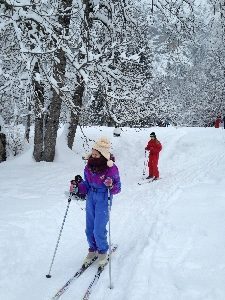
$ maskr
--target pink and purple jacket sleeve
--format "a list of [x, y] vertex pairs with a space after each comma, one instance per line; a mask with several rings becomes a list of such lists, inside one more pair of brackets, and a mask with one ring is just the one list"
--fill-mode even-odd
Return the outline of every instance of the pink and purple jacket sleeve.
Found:
[[110, 188], [110, 193], [113, 195], [120, 193], [121, 189], [121, 183], [118, 169], [116, 165], [114, 163], [113, 167], [109, 168], [109, 173], [108, 171], [107, 177], [108, 177], [112, 178], [113, 182], [113, 185], [111, 189]]
[[121, 185], [119, 173], [117, 166], [114, 164], [111, 168], [107, 168], [105, 171], [98, 173], [93, 173], [89, 170], [87, 166], [85, 167], [84, 174], [84, 181], [81, 182], [78, 187], [79, 187], [79, 193], [82, 194], [87, 194], [90, 188], [99, 188], [108, 190], [104, 183], [105, 179], [108, 177], [112, 178], [113, 183], [113, 187], [110, 190], [110, 194], [113, 195], [118, 194], [121, 190]]

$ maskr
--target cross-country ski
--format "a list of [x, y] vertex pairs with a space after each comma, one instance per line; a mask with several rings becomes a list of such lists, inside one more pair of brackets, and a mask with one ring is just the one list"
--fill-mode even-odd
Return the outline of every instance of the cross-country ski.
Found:
[[51, 299], [52, 300], [57, 300], [63, 295], [73, 282], [75, 279], [80, 277], [96, 260], [98, 258], [96, 257], [90, 261], [90, 263], [85, 266], [81, 266], [79, 270], [63, 285]]
[[[89, 299], [91, 295], [95, 285], [97, 285], [97, 283], [102, 273], [108, 264], [109, 263], [109, 259], [108, 257], [106, 264], [105, 262], [104, 266], [98, 267], [97, 271], [96, 272], [96, 273], [93, 278], [89, 284], [89, 286], [87, 288], [82, 300], [87, 300]], [[111, 255], [112, 254], [116, 251], [118, 246], [116, 244], [112, 249]]]
[[[64, 284], [50, 300], [57, 300], [68, 290], [70, 286], [76, 278], [79, 278], [92, 264], [96, 261], [98, 257], [96, 255], [88, 264], [84, 265], [82, 265], [76, 273]], [[101, 272], [105, 269], [103, 268], [108, 264], [108, 260], [104, 267], [100, 268], [98, 266], [97, 269], [98, 279], [99, 279]], [[85, 294], [86, 296], [91, 294], [91, 287], [89, 286]], [[114, 253], [116, 250], [118, 246], [117, 245], [113, 245], [115, 246], [112, 246], [112, 252], [110, 253]], [[97, 282], [96, 277], [94, 281]], [[90, 285], [93, 286], [93, 285], [94, 284]]]
[[140, 179], [142, 180], [138, 181], [138, 185], [142, 185], [148, 183], [152, 183], [156, 182], [162, 178], [157, 178], [156, 180], [153, 178], [148, 179], [144, 178], [146, 179]]

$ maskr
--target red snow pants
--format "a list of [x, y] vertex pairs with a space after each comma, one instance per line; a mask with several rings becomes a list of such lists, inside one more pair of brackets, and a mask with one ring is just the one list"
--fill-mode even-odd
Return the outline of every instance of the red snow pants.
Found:
[[149, 176], [153, 177], [153, 176], [158, 178], [159, 177], [158, 164], [159, 155], [157, 154], [151, 154], [153, 155], [149, 155], [149, 160], [148, 164], [149, 170]]

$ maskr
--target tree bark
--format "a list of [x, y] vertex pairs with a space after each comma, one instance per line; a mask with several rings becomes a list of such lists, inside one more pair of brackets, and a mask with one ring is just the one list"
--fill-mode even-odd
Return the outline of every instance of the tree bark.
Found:
[[[57, 134], [59, 123], [59, 119], [61, 110], [62, 100], [62, 96], [63, 96], [60, 90], [56, 91], [55, 89], [52, 89], [53, 96], [49, 107], [49, 112], [48, 119], [46, 123], [46, 130], [44, 139], [44, 143], [43, 160], [48, 162], [52, 162], [54, 160], [55, 154], [55, 150]], [[57, 56], [59, 62], [55, 64], [54, 69], [55, 78], [57, 81], [59, 89], [63, 86], [65, 77], [66, 61], [65, 54], [63, 50], [59, 49]]]
[[[59, 119], [61, 110], [62, 100], [63, 95], [61, 89], [64, 85], [66, 65], [66, 58], [64, 50], [61, 48], [59, 48], [55, 58], [57, 58], [54, 67], [54, 77], [57, 82], [58, 86], [58, 91], [52, 88], [53, 96], [49, 108], [49, 112], [48, 119], [46, 125], [46, 129], [45, 133], [44, 142], [43, 161], [51, 162], [54, 160], [57, 135], [58, 128], [59, 124]], [[72, 0], [63, 0], [61, 3], [61, 8], [59, 11], [61, 15], [59, 17], [59, 22], [62, 27], [61, 34], [66, 36], [68, 35], [71, 15]]]
[[6, 161], [6, 135], [4, 133], [0, 133], [0, 164], [2, 161]]
[[28, 111], [26, 123], [25, 136], [25, 138], [29, 144], [30, 133], [31, 119], [31, 117], [30, 113], [31, 107], [30, 102], [28, 105]]
[[[35, 161], [39, 162], [43, 159], [42, 154], [43, 156], [43, 151], [44, 143], [43, 145], [44, 139], [44, 132], [43, 123], [44, 117], [42, 109], [43, 109], [44, 105], [44, 86], [33, 77], [34, 95], [34, 99], [35, 107], [34, 111], [35, 115], [35, 119], [34, 140], [34, 147], [33, 156], [35, 160]], [[35, 65], [34, 70], [34, 74], [39, 72], [38, 62], [36, 62]]]
[[[85, 89], [85, 84], [81, 75], [77, 74], [77, 86], [74, 93], [73, 102], [77, 110], [76, 114], [74, 111], [75, 110], [71, 110], [70, 122], [68, 130], [67, 141], [68, 146], [71, 150], [72, 149], [78, 124], [79, 123], [80, 113], [82, 105], [83, 94]], [[93, 12], [93, 5], [92, 1], [88, 0], [82, 0], [83, 5], [84, 9], [84, 16], [83, 23], [81, 27], [81, 35], [83, 42], [86, 47], [88, 53], [89, 45], [89, 32], [93, 25], [93, 20], [91, 16]], [[81, 57], [83, 57], [83, 54], [81, 54]]]
[[68, 129], [68, 133], [67, 142], [69, 148], [72, 149], [76, 132], [79, 121], [81, 106], [82, 108], [82, 103], [83, 95], [85, 87], [84, 82], [82, 77], [78, 75], [77, 78], [77, 82], [78, 84], [75, 91], [73, 99], [73, 102], [77, 110], [77, 112], [74, 112], [74, 110], [71, 110], [70, 124]]

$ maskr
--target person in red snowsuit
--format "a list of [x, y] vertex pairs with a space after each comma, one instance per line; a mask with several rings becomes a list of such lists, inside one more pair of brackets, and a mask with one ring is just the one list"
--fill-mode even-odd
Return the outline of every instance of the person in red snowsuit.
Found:
[[215, 128], [219, 128], [220, 126], [221, 121], [222, 123], [221, 116], [218, 116], [216, 120], [215, 121]]
[[155, 180], [159, 179], [158, 162], [159, 157], [159, 153], [162, 149], [162, 145], [161, 144], [157, 139], [154, 131], [150, 135], [151, 140], [148, 143], [145, 149], [145, 150], [149, 151], [149, 159], [148, 163], [149, 171], [149, 177], [148, 175], [147, 179], [153, 178], [151, 179]]

